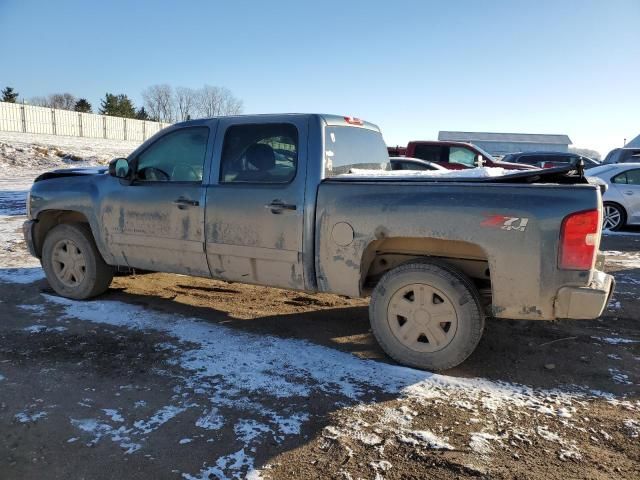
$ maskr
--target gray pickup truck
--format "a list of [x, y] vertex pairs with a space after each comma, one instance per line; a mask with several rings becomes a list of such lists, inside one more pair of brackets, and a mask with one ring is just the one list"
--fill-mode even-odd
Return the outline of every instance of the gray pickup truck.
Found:
[[385, 143], [377, 126], [351, 117], [311, 114], [287, 114], [225, 117], [190, 121], [173, 125], [142, 144], [127, 158], [114, 159], [107, 168], [59, 170], [38, 176], [30, 192], [24, 234], [32, 254], [40, 259], [51, 287], [62, 296], [83, 300], [106, 292], [116, 269], [136, 269], [175, 273], [314, 292], [328, 292], [354, 297], [370, 297], [371, 328], [383, 349], [395, 360], [414, 367], [436, 370], [450, 368], [467, 359], [481, 339], [486, 315], [508, 319], [594, 319], [601, 314], [613, 289], [613, 278], [602, 272], [599, 251], [602, 210], [601, 191], [582, 176], [565, 169], [523, 172], [494, 178], [427, 178], [416, 175], [347, 174], [352, 169], [384, 168], [389, 162]]

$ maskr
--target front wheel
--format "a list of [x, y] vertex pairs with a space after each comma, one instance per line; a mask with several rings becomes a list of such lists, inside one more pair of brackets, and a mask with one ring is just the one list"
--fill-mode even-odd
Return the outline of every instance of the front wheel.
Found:
[[62, 296], [78, 300], [90, 298], [99, 295], [107, 290], [113, 278], [113, 268], [106, 264], [97, 249], [90, 230], [86, 224], [60, 224], [49, 231], [44, 241], [42, 253], [42, 265], [49, 283], [55, 292]]
[[626, 213], [624, 209], [620, 206], [616, 204], [612, 203], [605, 203], [603, 207], [603, 229], [612, 231], [616, 231], [621, 229], [625, 225], [626, 221]]
[[464, 274], [449, 266], [425, 261], [415, 261], [398, 266], [385, 274], [375, 288], [370, 302], [370, 321], [374, 335], [385, 352], [399, 363], [426, 370], [443, 370], [459, 365], [474, 351], [480, 340], [484, 327], [484, 316], [478, 292], [473, 284]]

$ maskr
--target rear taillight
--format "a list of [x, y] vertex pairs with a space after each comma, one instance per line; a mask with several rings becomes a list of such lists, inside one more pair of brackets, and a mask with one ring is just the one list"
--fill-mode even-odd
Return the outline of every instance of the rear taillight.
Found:
[[554, 164], [551, 162], [543, 162], [542, 167], [543, 169], [554, 168]]
[[590, 210], [571, 214], [564, 218], [561, 229], [560, 244], [558, 263], [559, 268], [571, 270], [588, 270], [592, 269], [595, 263], [599, 229], [601, 222], [599, 210]]

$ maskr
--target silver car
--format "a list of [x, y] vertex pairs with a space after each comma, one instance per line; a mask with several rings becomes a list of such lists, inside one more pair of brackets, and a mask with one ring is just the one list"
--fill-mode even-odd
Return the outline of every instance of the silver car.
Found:
[[603, 215], [603, 229], [616, 231], [627, 225], [640, 225], [640, 163], [605, 164], [588, 170], [588, 176], [599, 178], [608, 184], [608, 188], [603, 197], [604, 206]]

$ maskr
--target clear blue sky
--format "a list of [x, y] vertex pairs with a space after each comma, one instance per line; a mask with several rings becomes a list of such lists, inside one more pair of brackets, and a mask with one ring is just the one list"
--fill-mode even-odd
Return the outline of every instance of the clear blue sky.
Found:
[[435, 139], [439, 130], [456, 130], [568, 134], [577, 146], [594, 148], [603, 153], [640, 133], [640, 0], [486, 1], [301, 1], [176, 1], [0, 0], [0, 86], [11, 85], [27, 98], [65, 91], [88, 98], [95, 108], [105, 92], [127, 93], [139, 105], [144, 87], [159, 83], [197, 87], [206, 84], [227, 86], [244, 101], [246, 113], [283, 112], [322, 112], [356, 115], [381, 125], [388, 144], [403, 144], [412, 139]]

